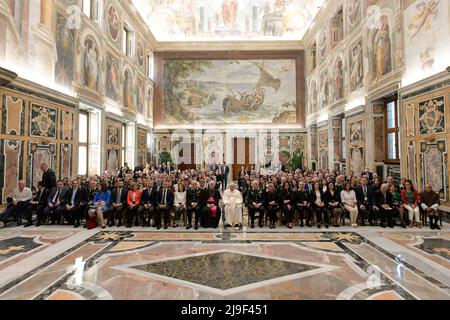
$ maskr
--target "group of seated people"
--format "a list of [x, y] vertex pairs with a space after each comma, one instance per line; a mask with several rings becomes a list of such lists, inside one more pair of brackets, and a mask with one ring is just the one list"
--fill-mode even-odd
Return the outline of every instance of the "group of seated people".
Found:
[[175, 228], [179, 226], [183, 217], [185, 229], [217, 228], [222, 220], [225, 228], [243, 228], [244, 207], [248, 213], [250, 227], [255, 229], [255, 219], [261, 229], [269, 222], [271, 230], [281, 223], [292, 229], [297, 221], [299, 226], [338, 227], [345, 224], [345, 217], [349, 215], [351, 226], [377, 225], [393, 228], [397, 217], [402, 227], [422, 227], [423, 217], [429, 218], [431, 229], [439, 229], [440, 207], [439, 194], [433, 191], [432, 185], [426, 185], [424, 192], [418, 194], [410, 180], [403, 179], [397, 183], [389, 176], [383, 183], [376, 174], [365, 171], [360, 176], [346, 175], [331, 170], [279, 172], [269, 176], [254, 170], [242, 169], [238, 183], [226, 185], [226, 180], [220, 179], [220, 174], [209, 169], [201, 170], [179, 170], [163, 171], [159, 170], [133, 171], [127, 168], [115, 172], [88, 178], [83, 175], [71, 180], [67, 179], [51, 182], [51, 170], [44, 166], [43, 182], [38, 182], [35, 191], [27, 188], [24, 181], [19, 181], [18, 186], [8, 198], [8, 205], [0, 220], [4, 225], [11, 220], [20, 226], [26, 218], [25, 227], [32, 226], [35, 218], [35, 225], [71, 224], [76, 228], [82, 225], [87, 228], [121, 226], [129, 228], [134, 226], [163, 228], [167, 229], [170, 224]]

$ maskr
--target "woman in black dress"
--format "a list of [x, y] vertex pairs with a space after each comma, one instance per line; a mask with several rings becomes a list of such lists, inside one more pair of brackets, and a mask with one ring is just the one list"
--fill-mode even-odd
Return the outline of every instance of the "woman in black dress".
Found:
[[[323, 222], [323, 215], [328, 213], [326, 213], [327, 209], [325, 205], [325, 195], [322, 188], [321, 184], [317, 181], [313, 184], [313, 189], [310, 193], [310, 201], [311, 207], [316, 217], [317, 222], [317, 226], [320, 230], [321, 227], [321, 223]], [[328, 227], [327, 223], [325, 227]]]
[[285, 181], [282, 187], [280, 194], [279, 200], [280, 206], [283, 212], [284, 216], [286, 220], [287, 226], [290, 229], [292, 229], [292, 223], [294, 212], [294, 195], [290, 185], [288, 181]]

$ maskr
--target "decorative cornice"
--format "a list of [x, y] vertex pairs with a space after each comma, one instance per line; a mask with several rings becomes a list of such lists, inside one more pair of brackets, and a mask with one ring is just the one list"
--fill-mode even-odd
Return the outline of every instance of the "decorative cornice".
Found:
[[17, 73], [14, 72], [4, 68], [0, 67], [0, 85], [7, 84], [14, 80], [18, 76]]
[[300, 41], [225, 41], [227, 42], [219, 41], [192, 41], [180, 42], [157, 42], [155, 48], [155, 52], [192, 51], [257, 51], [280, 50], [280, 51], [287, 50], [304, 50], [304, 44]]

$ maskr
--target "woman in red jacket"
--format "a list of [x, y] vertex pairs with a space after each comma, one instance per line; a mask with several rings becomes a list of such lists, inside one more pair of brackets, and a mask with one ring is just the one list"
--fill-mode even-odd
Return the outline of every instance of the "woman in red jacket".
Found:
[[408, 212], [409, 219], [410, 223], [410, 227], [417, 226], [415, 227], [421, 228], [420, 217], [420, 211], [419, 204], [420, 200], [417, 192], [414, 188], [411, 181], [409, 180], [405, 182], [405, 188], [401, 194], [404, 207]]
[[142, 190], [138, 189], [138, 185], [135, 183], [132, 184], [132, 189], [128, 192], [127, 199], [128, 208], [127, 209], [127, 228], [131, 228], [134, 217], [138, 218], [137, 217], [137, 212], [140, 205], [142, 193]]

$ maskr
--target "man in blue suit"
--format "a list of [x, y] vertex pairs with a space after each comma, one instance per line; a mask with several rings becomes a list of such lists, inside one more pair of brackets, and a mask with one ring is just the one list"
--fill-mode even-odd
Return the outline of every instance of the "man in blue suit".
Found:
[[169, 221], [169, 213], [173, 206], [174, 202], [174, 195], [173, 191], [169, 188], [169, 184], [168, 180], [163, 182], [163, 187], [159, 190], [156, 202], [156, 219], [155, 219], [157, 230], [161, 229], [161, 215], [165, 216], [164, 217], [164, 229], [168, 229]]

